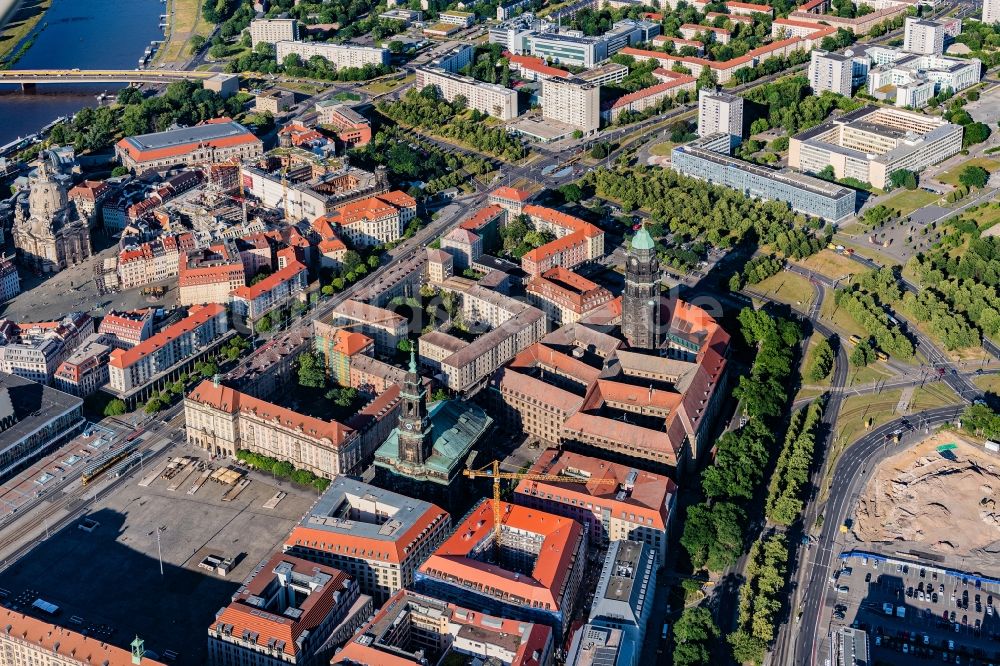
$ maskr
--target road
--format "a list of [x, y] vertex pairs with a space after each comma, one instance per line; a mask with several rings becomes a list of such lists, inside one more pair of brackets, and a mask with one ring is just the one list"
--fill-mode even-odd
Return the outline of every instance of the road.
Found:
[[[833, 473], [829, 496], [823, 513], [824, 521], [821, 533], [815, 545], [809, 548], [806, 554], [807, 582], [801, 601], [803, 614], [795, 629], [787, 632], [793, 634], [794, 650], [787, 660], [773, 663], [810, 665], [824, 663], [817, 653], [817, 633], [823, 629], [820, 625], [823, 610], [827, 603], [827, 595], [832, 591], [828, 582], [831, 561], [839, 554], [836, 545], [840, 527], [848, 517], [858, 495], [877, 465], [882, 459], [923, 438], [927, 430], [956, 419], [965, 406], [947, 406], [920, 413], [922, 428], [914, 428], [912, 424], [918, 416], [897, 419], [876, 428], [848, 447], [840, 457]], [[894, 431], [910, 428], [898, 445], [888, 445], [888, 438]]]

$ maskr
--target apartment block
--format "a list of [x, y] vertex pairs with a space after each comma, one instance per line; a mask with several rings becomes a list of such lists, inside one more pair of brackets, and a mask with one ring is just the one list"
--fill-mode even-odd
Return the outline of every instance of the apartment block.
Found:
[[743, 131], [743, 98], [737, 95], [733, 95], [719, 91], [710, 91], [702, 88], [699, 92], [698, 135], [702, 137], [718, 133], [723, 133], [736, 137], [742, 137]]
[[100, 334], [92, 334], [68, 357], [59, 366], [53, 376], [53, 385], [59, 390], [78, 397], [87, 397], [95, 392], [108, 381], [109, 376], [107, 364], [112, 347], [105, 343]]
[[361, 333], [375, 341], [376, 351], [381, 354], [392, 355], [396, 352], [398, 343], [407, 336], [409, 325], [406, 319], [395, 312], [359, 301], [349, 299], [336, 306], [331, 312], [329, 325], [317, 320], [314, 324], [316, 335], [325, 339], [333, 339], [336, 328], [353, 324], [351, 331]]
[[125, 290], [164, 281], [179, 274], [180, 256], [195, 249], [196, 241], [193, 234], [186, 232], [178, 235], [166, 235], [133, 248], [122, 250], [117, 257], [116, 271], [121, 289]]
[[229, 330], [225, 307], [219, 304], [191, 307], [187, 317], [169, 326], [130, 349], [116, 349], [111, 352], [109, 360], [109, 381], [107, 386], [117, 397], [124, 397], [164, 376], [171, 371], [193, 363], [199, 355], [214, 346]]
[[606, 111], [602, 111], [602, 118], [613, 123], [622, 113], [629, 112], [638, 113], [661, 104], [665, 99], [673, 97], [682, 90], [694, 92], [696, 84], [696, 78], [689, 76], [664, 70], [661, 74], [655, 76], [662, 82], [625, 95], [616, 100]]
[[483, 255], [483, 241], [479, 235], [467, 229], [457, 227], [441, 238], [441, 249], [453, 257], [454, 267], [458, 272], [469, 268]]
[[275, 18], [273, 19], [255, 19], [250, 22], [249, 30], [253, 47], [262, 42], [274, 44], [283, 41], [295, 41], [299, 39], [299, 28], [297, 19], [289, 19]]
[[555, 78], [542, 81], [543, 110], [543, 118], [564, 123], [588, 133], [596, 131], [600, 126], [600, 85], [574, 77], [569, 79]]
[[823, 92], [827, 91], [850, 97], [852, 93], [853, 73], [853, 58], [847, 55], [819, 50], [812, 50], [808, 74], [811, 88], [814, 95], [819, 95]]
[[130, 349], [152, 336], [153, 332], [153, 322], [155, 313], [152, 307], [130, 311], [109, 311], [102, 319], [97, 331], [107, 343], [113, 347], [123, 349]]
[[184, 400], [187, 441], [216, 455], [235, 457], [237, 450], [246, 450], [289, 462], [296, 468], [310, 471], [318, 476], [332, 478], [339, 474], [355, 473], [362, 461], [356, 433], [343, 424], [304, 415], [225, 386], [213, 380], [203, 380]]
[[[841, 221], [855, 213], [856, 192], [852, 189], [786, 169], [776, 170], [746, 162], [730, 155], [731, 145], [730, 135], [720, 133], [708, 136], [686, 145], [674, 147], [672, 154], [672, 168], [682, 174], [719, 184], [741, 191], [750, 197], [786, 202], [794, 211], [835, 222]], [[797, 165], [790, 160], [791, 167]]]
[[240, 588], [229, 605], [220, 609], [208, 630], [208, 663], [212, 666], [274, 666], [278, 664], [310, 666], [328, 663], [337, 645], [329, 638], [338, 629], [342, 639], [348, 637], [372, 612], [371, 597], [360, 598], [358, 584], [342, 571], [278, 552], [262, 564]]
[[558, 266], [570, 269], [580, 264], [598, 259], [604, 255], [604, 232], [597, 227], [580, 219], [552, 209], [532, 204], [523, 206], [523, 211], [537, 231], [550, 233], [555, 236], [555, 240], [531, 250], [522, 257], [522, 269], [530, 276], [534, 277]]
[[544, 451], [528, 473], [567, 477], [565, 484], [557, 479], [544, 481], [524, 480], [518, 483], [512, 499], [514, 503], [574, 519], [587, 528], [591, 544], [608, 544], [624, 540], [648, 544], [662, 562], [666, 556], [678, 491], [677, 485], [668, 477], [643, 470], [636, 467], [570, 451], [550, 448]]
[[500, 541], [494, 542], [495, 518], [492, 500], [484, 499], [470, 511], [448, 539], [438, 547], [419, 568], [414, 581], [414, 590], [449, 602], [473, 605], [484, 612], [517, 620], [547, 624], [559, 636], [568, 628], [584, 575], [588, 542], [586, 530], [574, 520], [503, 502], [499, 505]]
[[418, 567], [444, 540], [451, 531], [451, 517], [447, 512], [432, 503], [408, 497], [340, 475], [336, 478], [286, 539], [283, 549], [288, 554], [341, 570], [356, 580], [362, 593], [372, 596], [376, 603], [382, 604], [403, 588], [411, 588]]
[[868, 74], [868, 93], [878, 99], [895, 102], [895, 106], [903, 108], [921, 108], [927, 104], [932, 96], [946, 90], [957, 92], [976, 84], [981, 80], [982, 62], [975, 58], [964, 59], [943, 57], [938, 55], [925, 55], [907, 54], [896, 51], [890, 63], [871, 68]]
[[450, 102], [460, 95], [466, 98], [469, 107], [504, 121], [511, 121], [518, 116], [517, 92], [499, 85], [484, 83], [469, 77], [456, 74], [437, 68], [417, 68], [416, 73], [416, 88], [421, 89], [427, 86], [435, 86], [443, 98]]
[[308, 286], [308, 274], [306, 266], [297, 261], [293, 261], [254, 285], [237, 287], [232, 293], [232, 310], [234, 314], [255, 321], [272, 310], [289, 304], [292, 299], [305, 291]]
[[178, 278], [179, 291], [178, 302], [182, 305], [191, 305], [211, 303], [229, 304], [232, 292], [246, 284], [246, 273], [242, 259], [233, 241], [224, 241], [202, 249], [186, 252], [180, 259]]
[[422, 666], [426, 664], [495, 664], [499, 666], [551, 666], [555, 644], [552, 630], [544, 625], [496, 617], [406, 590], [401, 590], [395, 594], [334, 658], [332, 663], [348, 666], [364, 665]]
[[0, 319], [0, 371], [47, 385], [51, 383], [53, 375], [64, 360], [89, 336], [94, 333], [94, 320], [84, 313], [71, 313], [60, 320], [43, 322], [18, 323], [5, 319]]
[[20, 293], [20, 280], [17, 268], [12, 258], [5, 255], [0, 255], [0, 303], [5, 302]]
[[1000, 0], [984, 0], [983, 3], [981, 18], [983, 23], [992, 24], [1000, 22]]
[[269, 112], [275, 116], [282, 114], [295, 105], [295, 98], [294, 93], [281, 90], [274, 90], [269, 92], [259, 94], [255, 96], [255, 111], [262, 112]]
[[315, 56], [322, 57], [338, 70], [346, 68], [361, 68], [367, 65], [389, 65], [390, 55], [387, 49], [346, 44], [339, 44], [323, 42], [306, 42], [291, 40], [284, 40], [275, 43], [277, 62], [283, 62], [288, 55], [297, 55], [301, 60], [306, 61]]
[[789, 150], [789, 166], [808, 172], [818, 172], [828, 165], [832, 166], [837, 178], [852, 177], [882, 189], [887, 187], [890, 173], [901, 168], [916, 171], [946, 159], [961, 150], [963, 129], [942, 119], [895, 108], [867, 106], [805, 131], [791, 138]]
[[904, 27], [904, 39], [903, 50], [909, 53], [924, 55], [940, 55], [944, 53], [947, 28], [945, 22], [923, 19], [912, 17], [906, 17]]

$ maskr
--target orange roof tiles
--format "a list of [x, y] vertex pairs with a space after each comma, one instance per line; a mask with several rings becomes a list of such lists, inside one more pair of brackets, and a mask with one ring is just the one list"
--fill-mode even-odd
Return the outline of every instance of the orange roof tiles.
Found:
[[[565, 450], [546, 449], [528, 472], [532, 474], [561, 475], [571, 473], [573, 477], [579, 478], [582, 472], [594, 480], [615, 479], [619, 484], [599, 483], [573, 483], [569, 482], [521, 480], [514, 491], [519, 494], [534, 495], [558, 490], [563, 502], [568, 504], [570, 499], [576, 499], [579, 506], [583, 506], [597, 498], [610, 507], [612, 515], [616, 516], [624, 512], [635, 514], [640, 521], [650, 517], [654, 528], [665, 530], [670, 519], [667, 506], [667, 496], [677, 494], [677, 485], [669, 477], [637, 469], [630, 465], [616, 463]], [[630, 492], [623, 500], [616, 497], [633, 471], [637, 473]]]
[[[317, 630], [334, 610], [335, 593], [341, 590], [350, 579], [346, 574], [334, 568], [321, 565], [278, 552], [266, 563], [252, 580], [237, 593], [237, 597], [217, 616], [213, 624], [218, 630], [223, 625], [231, 625], [232, 636], [242, 636], [245, 630], [256, 635], [255, 644], [263, 648], [269, 647], [274, 640], [284, 643], [282, 653], [295, 657], [299, 651], [298, 638], [305, 632]], [[294, 572], [311, 576], [321, 572], [332, 577], [319, 589], [310, 588], [309, 594], [298, 608], [303, 612], [296, 620], [247, 603], [248, 596], [263, 597], [274, 579], [274, 569], [281, 563], [292, 564]]]
[[722, 28], [717, 28], [712, 26], [708, 26], [696, 24], [682, 24], [680, 27], [681, 30], [692, 30], [699, 32], [707, 31], [719, 34], [730, 35], [732, 31]]
[[572, 75], [569, 71], [553, 67], [546, 65], [544, 59], [534, 56], [522, 55], [518, 55], [507, 53], [506, 56], [511, 63], [523, 68], [545, 75], [552, 77], [568, 78]]
[[533, 195], [529, 192], [506, 186], [502, 186], [491, 192], [490, 195], [494, 197], [513, 201], [524, 202], [528, 201]]
[[757, 4], [734, 1], [730, 0], [725, 3], [727, 8], [734, 8], [732, 7], [747, 9], [755, 11], [770, 13], [773, 12], [773, 8], [769, 5]]
[[373, 339], [359, 332], [340, 329], [335, 332], [333, 350], [346, 356], [352, 356], [359, 353], [373, 344]]
[[491, 500], [484, 500], [471, 511], [453, 533], [420, 567], [420, 573], [457, 579], [459, 584], [474, 585], [479, 589], [490, 587], [501, 590], [526, 604], [537, 603], [543, 608], [557, 612], [562, 606], [561, 590], [573, 567], [577, 549], [584, 534], [582, 526], [574, 520], [501, 501], [501, 524], [509, 528], [543, 536], [543, 542], [530, 575], [516, 574], [499, 566], [471, 558], [468, 553], [484, 541], [493, 538], [494, 516]]
[[300, 274], [306, 271], [306, 267], [297, 261], [291, 261], [287, 265], [253, 285], [239, 287], [233, 290], [232, 295], [249, 301], [255, 299], [269, 291], [273, 290], [281, 284], [292, 280]]
[[[238, 135], [181, 144], [158, 149], [143, 150], [129, 142], [127, 138], [119, 141], [117, 145], [129, 154], [130, 158], [137, 162], [143, 162], [184, 155], [191, 152], [197, 148], [206, 145], [216, 148], [222, 148], [259, 142], [257, 137], [248, 131]], [[214, 124], [231, 121], [229, 119], [216, 119], [212, 121], [207, 121], [203, 124]]]
[[472, 231], [476, 231], [504, 213], [504, 209], [496, 205], [489, 205], [478, 210], [459, 224], [459, 227], [465, 229]]
[[114, 367], [123, 369], [131, 366], [147, 355], [159, 349], [175, 339], [196, 329], [221, 314], [225, 316], [225, 307], [219, 304], [209, 304], [197, 308], [193, 307], [189, 310], [189, 316], [163, 330], [128, 350], [116, 349], [111, 352], [109, 364]]
[[639, 99], [656, 95], [663, 94], [678, 86], [697, 81], [694, 77], [686, 76], [676, 77], [671, 80], [641, 89], [623, 96], [614, 102], [611, 108], [617, 108], [626, 106]]
[[[0, 613], [0, 622], [7, 626], [8, 639], [22, 642], [43, 653], [37, 663], [72, 663], [114, 666], [129, 666], [133, 664], [131, 651], [117, 647], [103, 641], [43, 621], [8, 609], [3, 609]], [[146, 666], [163, 666], [162, 662], [145, 657], [142, 662]]]

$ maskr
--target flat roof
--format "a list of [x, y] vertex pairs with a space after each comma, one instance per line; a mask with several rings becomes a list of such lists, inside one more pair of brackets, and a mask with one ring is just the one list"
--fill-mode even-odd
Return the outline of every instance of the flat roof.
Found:
[[5, 450], [28, 437], [55, 419], [74, 410], [82, 407], [83, 399], [15, 375], [0, 372], [0, 417], [5, 418], [12, 413], [17, 421], [0, 434], [0, 451]]
[[174, 147], [194, 143], [198, 143], [249, 134], [249, 130], [233, 120], [226, 120], [205, 124], [130, 137], [124, 140], [140, 150], [154, 150]]

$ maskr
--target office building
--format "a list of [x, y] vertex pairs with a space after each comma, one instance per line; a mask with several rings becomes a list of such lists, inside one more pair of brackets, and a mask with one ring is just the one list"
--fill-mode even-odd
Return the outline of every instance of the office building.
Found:
[[946, 159], [961, 151], [963, 128], [939, 118], [893, 108], [868, 106], [809, 129], [791, 138], [789, 150], [789, 166], [808, 172], [819, 172], [828, 165], [832, 166], [837, 178], [852, 177], [882, 189], [887, 188], [890, 174], [897, 169], [916, 171]]
[[589, 621], [591, 625], [622, 631], [622, 641], [625, 651], [636, 655], [631, 662], [636, 664], [646, 636], [646, 628], [652, 614], [656, 585], [657, 568], [661, 563], [655, 550], [648, 544], [631, 540], [621, 540], [610, 543], [590, 608]]
[[0, 479], [5, 480], [52, 450], [66, 443], [81, 431], [86, 422], [82, 414], [83, 399], [12, 374], [0, 371]]
[[164, 666], [162, 662], [146, 656], [143, 641], [137, 636], [131, 645], [131, 651], [113, 645], [102, 638], [88, 636], [13, 610], [1, 609], [0, 620], [6, 627], [6, 631], [0, 632], [0, 651], [4, 664], [34, 664], [52, 666]]
[[453, 257], [455, 267], [459, 272], [469, 268], [483, 255], [483, 245], [482, 238], [477, 234], [461, 227], [457, 227], [441, 238], [441, 249]]
[[586, 133], [595, 132], [600, 126], [600, 85], [575, 78], [552, 78], [542, 81], [543, 110], [543, 118], [567, 124]]
[[587, 313], [612, 301], [613, 297], [610, 291], [587, 279], [561, 266], [558, 266], [533, 277], [526, 285], [527, 298], [530, 303], [544, 312], [551, 327], [557, 327], [576, 322]]
[[983, 5], [981, 17], [983, 23], [994, 24], [1000, 22], [1000, 0], [983, 0]]
[[294, 93], [277, 89], [271, 91], [259, 94], [255, 96], [255, 105], [254, 110], [260, 112], [268, 112], [275, 116], [280, 115], [295, 105], [295, 98]]
[[450, 537], [434, 551], [420, 567], [415, 577], [415, 590], [452, 603], [466, 603], [484, 612], [517, 620], [547, 624], [560, 636], [568, 627], [584, 575], [588, 542], [586, 532], [580, 524], [570, 519], [503, 502], [499, 506], [500, 527], [499, 540], [495, 539], [495, 514], [492, 500], [482, 500], [469, 512]]
[[808, 74], [810, 86], [815, 96], [827, 91], [850, 97], [852, 93], [853, 75], [853, 58], [846, 54], [817, 50], [812, 50]]
[[[934, 95], [947, 90], [957, 92], [979, 83], [983, 64], [976, 58], [962, 59], [945, 57], [937, 55], [922, 55], [908, 54], [896, 51], [890, 63], [871, 68], [868, 75], [868, 93], [878, 99], [895, 102], [895, 106], [903, 108], [923, 108]], [[880, 51], [879, 55], [884, 59], [885, 54]]]
[[455, 11], [444, 11], [439, 13], [439, 22], [451, 25], [456, 25], [465, 28], [471, 27], [475, 21], [475, 14], [471, 12]]
[[406, 590], [401, 590], [394, 595], [333, 659], [332, 663], [347, 666], [423, 666], [429, 664], [489, 664], [499, 666], [551, 666], [556, 645], [551, 628], [544, 625], [496, 617]]
[[355, 472], [362, 462], [356, 434], [345, 425], [333, 420], [328, 421], [298, 413], [220, 384], [217, 380], [203, 380], [184, 400], [187, 441], [216, 455], [235, 457], [237, 451], [246, 450], [289, 462], [298, 469], [303, 469], [325, 478]]
[[109, 380], [106, 390], [120, 398], [133, 395], [140, 390], [152, 390], [151, 385], [169, 379], [172, 374], [179, 375], [217, 345], [229, 331], [225, 306], [218, 304], [190, 307], [188, 316], [169, 326], [130, 349], [116, 349], [111, 352], [109, 360]]
[[341, 476], [336, 478], [285, 540], [284, 551], [288, 554], [341, 570], [356, 580], [362, 593], [372, 596], [376, 604], [382, 604], [401, 589], [412, 587], [416, 569], [443, 541], [451, 530], [451, 517], [446, 511], [431, 503], [406, 496]]
[[[609, 62], [597, 67], [581, 72], [575, 76], [581, 80], [600, 85], [620, 83], [628, 76], [629, 70], [628, 66], [613, 62]], [[567, 72], [563, 76], [568, 79], [571, 75]]]
[[518, 114], [517, 92], [499, 85], [480, 82], [473, 78], [452, 73], [443, 69], [426, 67], [416, 69], [416, 88], [420, 90], [427, 86], [435, 86], [443, 98], [450, 102], [460, 95], [466, 98], [469, 108], [505, 121], [513, 120]]
[[283, 41], [295, 41], [299, 39], [298, 23], [296, 19], [280, 18], [272, 19], [255, 19], [250, 22], [249, 30], [253, 47], [262, 42], [274, 44]]
[[[840, 222], [855, 213], [856, 192], [852, 189], [792, 171], [788, 169], [776, 170], [746, 162], [730, 155], [731, 143], [729, 135], [717, 134], [708, 136], [686, 145], [674, 147], [672, 154], [672, 168], [682, 174], [726, 186], [738, 190], [751, 197], [785, 202], [795, 211], [834, 222]], [[790, 166], [799, 166], [790, 159]]]
[[263, 143], [243, 126], [227, 118], [220, 118], [195, 126], [124, 138], [115, 145], [116, 156], [126, 168], [132, 171], [142, 171], [184, 165], [225, 162], [232, 159], [247, 160], [263, 155]]
[[224, 241], [202, 249], [192, 250], [180, 257], [178, 280], [179, 291], [178, 302], [182, 305], [194, 305], [212, 303], [228, 304], [233, 291], [246, 284], [246, 273], [243, 262], [234, 242]]
[[361, 333], [374, 340], [376, 351], [381, 354], [392, 355], [396, 353], [398, 342], [406, 337], [409, 325], [405, 318], [389, 310], [358, 301], [349, 299], [336, 306], [331, 312], [329, 325], [317, 320], [314, 324], [317, 337], [328, 339], [332, 339], [336, 328], [354, 324], [350, 330]]
[[[587, 528], [590, 544], [606, 544], [627, 540], [648, 544], [661, 562], [665, 561], [678, 490], [677, 485], [668, 477], [625, 465], [570, 451], [551, 448], [545, 450], [528, 472], [532, 474], [566, 476], [569, 482], [522, 480], [516, 485], [512, 501], [517, 504], [572, 518]], [[591, 480], [606, 482], [590, 484]]]
[[698, 134], [702, 137], [717, 133], [724, 133], [736, 137], [742, 137], [743, 131], [743, 98], [737, 95], [733, 95], [723, 92], [704, 89], [699, 91]]
[[562, 65], [571, 65], [587, 68], [592, 68], [609, 57], [607, 40], [599, 37], [588, 37], [581, 34], [575, 34], [548, 32], [535, 32], [528, 37], [529, 47], [531, 55]]
[[277, 62], [282, 63], [288, 55], [296, 55], [304, 62], [308, 62], [310, 58], [317, 56], [324, 58], [334, 67], [339, 70], [347, 68], [362, 68], [368, 65], [388, 65], [390, 58], [389, 51], [382, 48], [324, 42], [308, 42], [289, 40], [283, 40], [275, 44]]
[[571, 643], [566, 663], [575, 666], [636, 666], [637, 655], [623, 645], [623, 631], [616, 629], [610, 629], [606, 627], [593, 625], [588, 623], [576, 631]]
[[830, 633], [831, 653], [829, 663], [833, 666], [867, 666], [871, 665], [867, 633], [863, 630], [846, 626], [839, 626]]
[[[328, 663], [336, 645], [331, 636], [338, 629], [341, 640], [345, 639], [373, 612], [371, 598], [367, 596], [358, 604], [360, 596], [357, 583], [343, 572], [279, 552], [255, 570], [248, 582], [244, 582], [229, 605], [220, 609], [208, 630], [208, 661], [211, 666], [273, 666], [280, 664], [299, 666], [318, 666]], [[347, 619], [349, 626], [339, 626]]]

